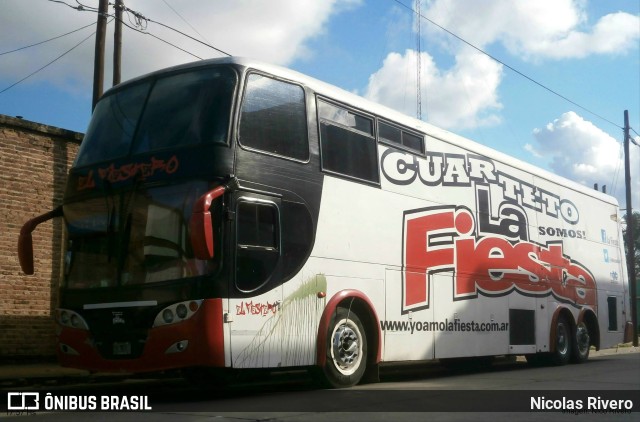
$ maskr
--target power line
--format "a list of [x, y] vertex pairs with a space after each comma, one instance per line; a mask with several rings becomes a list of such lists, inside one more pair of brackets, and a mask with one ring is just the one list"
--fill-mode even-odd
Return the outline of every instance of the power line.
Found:
[[478, 47], [444, 27], [438, 24], [420, 13], [416, 12], [411, 6], [407, 6], [399, 0], [392, 0], [394, 1], [403, 7], [409, 10], [416, 15], [442, 30], [479, 52], [483, 54], [533, 83], [564, 100], [576, 106], [590, 114], [601, 119], [602, 120], [613, 125], [622, 130], [622, 127], [610, 120], [570, 99], [551, 88], [539, 82], [513, 67], [504, 62]]
[[170, 42], [151, 33], [145, 30], [141, 30], [132, 26], [128, 24], [122, 20], [120, 20], [125, 26], [135, 31], [145, 35], [148, 35], [154, 38], [186, 53], [200, 60], [203, 60], [203, 58], [180, 47]]
[[[628, 128], [636, 134], [636, 135], [640, 136], [640, 135], [636, 130], [631, 127]], [[636, 139], [631, 138], [631, 140], [635, 145], [640, 146], [640, 144], [639, 144], [634, 140]]]
[[[166, 40], [147, 31], [147, 22], [152, 22], [157, 23], [171, 29], [171, 27], [148, 19], [139, 13], [130, 9], [125, 6], [123, 9], [127, 14], [129, 21], [131, 25], [127, 24], [124, 20], [120, 19], [120, 20], [124, 25], [133, 30], [143, 34], [148, 35], [162, 42], [186, 53], [200, 60], [203, 60], [203, 58], [180, 47]], [[86, 11], [98, 13], [98, 9], [96, 8], [84, 5], [76, 0], [79, 6], [73, 6], [61, 0], [49, 0], [49, 1], [63, 4], [77, 11]], [[111, 14], [106, 15], [115, 19], [115, 16]], [[131, 14], [134, 17], [132, 21]], [[142, 28], [140, 29], [136, 28], [135, 26]], [[217, 49], [211, 45], [211, 48]], [[180, 33], [176, 29], [173, 30]]]
[[76, 0], [77, 6], [70, 5], [70, 4], [64, 1], [60, 0], [49, 0], [50, 2], [59, 3], [67, 6], [78, 11], [84, 11], [97, 12], [98, 10], [99, 9], [92, 6], [88, 6], [81, 3], [77, 0]]
[[[150, 22], [154, 23], [178, 33], [192, 40], [204, 45], [225, 55], [231, 56], [231, 54], [216, 47], [208, 43], [202, 41], [172, 27], [163, 23], [150, 19], [140, 13], [129, 8], [123, 5], [123, 9], [127, 14], [131, 25], [129, 25], [123, 20], [119, 20], [127, 27], [138, 32], [149, 35], [154, 38], [201, 60], [204, 60], [197, 55], [186, 50], [166, 40], [147, 31], [147, 23]], [[78, 11], [88, 11], [97, 12], [97, 9], [84, 5], [77, 0], [78, 6], [73, 6], [61, 0], [48, 0], [50, 1], [63, 4]], [[133, 23], [131, 19], [132, 15], [135, 18]], [[109, 14], [108, 16], [113, 17], [115, 16]], [[140, 29], [134, 27], [138, 26]]]
[[196, 33], [205, 41], [208, 42], [210, 41], [192, 25], [175, 9], [165, 0], [162, 0], [165, 4], [168, 7], [184, 22]]
[[219, 52], [227, 56], [231, 56], [231, 54], [227, 52], [195, 38], [183, 32], [162, 23], [155, 21], [151, 19], [148, 19], [149, 22], [155, 23], [166, 28], [174, 31], [195, 41]]
[[125, 6], [124, 10], [131, 13], [138, 19], [154, 23], [171, 30], [199, 43], [217, 51], [227, 56], [231, 56], [231, 54], [212, 45], [206, 42], [200, 40], [170, 26], [154, 20], [146, 17], [140, 13], [133, 10]]
[[46, 40], [36, 43], [25, 46], [12, 50], [4, 52], [0, 52], [0, 56], [20, 51], [25, 49], [43, 44], [63, 37], [79, 31], [86, 28], [94, 25], [94, 23], [91, 23], [87, 25], [72, 31], [66, 33]]
[[1, 94], [5, 92], [27, 79], [41, 71], [60, 59], [73, 50], [82, 44], [95, 35], [95, 30], [94, 32], [74, 46], [62, 54], [57, 57], [53, 60], [35, 71], [23, 78], [2, 90], [0, 93]]

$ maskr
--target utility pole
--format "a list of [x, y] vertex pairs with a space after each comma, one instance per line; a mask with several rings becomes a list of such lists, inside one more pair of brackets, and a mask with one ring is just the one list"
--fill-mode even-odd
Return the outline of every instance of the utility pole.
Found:
[[637, 347], [638, 343], [637, 312], [637, 285], [635, 269], [634, 234], [633, 214], [631, 190], [630, 161], [630, 139], [631, 141], [630, 131], [628, 110], [624, 110], [624, 142], [625, 164], [626, 209], [626, 216], [627, 228], [626, 232], [627, 252], [627, 261], [631, 311], [631, 317], [633, 328], [633, 345]]
[[93, 95], [92, 110], [94, 109], [103, 92], [104, 78], [104, 60], [106, 31], [108, 6], [108, 0], [100, 0], [98, 13], [97, 24], [95, 49], [94, 60], [94, 76]]
[[113, 64], [113, 86], [118, 85], [121, 81], [121, 65], [122, 43], [122, 9], [123, 7], [122, 0], [116, 0], [115, 5], [115, 20], [114, 41]]

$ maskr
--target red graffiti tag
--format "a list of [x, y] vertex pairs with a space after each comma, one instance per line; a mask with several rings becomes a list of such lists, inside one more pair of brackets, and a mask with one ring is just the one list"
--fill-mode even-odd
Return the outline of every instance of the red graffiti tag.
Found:
[[[144, 179], [152, 176], [159, 172], [163, 172], [167, 174], [172, 174], [176, 172], [179, 166], [179, 160], [175, 155], [167, 160], [158, 159], [151, 157], [149, 162], [141, 163], [131, 163], [116, 167], [113, 162], [107, 167], [97, 169], [99, 179], [113, 183], [125, 181], [135, 177], [140, 177]], [[78, 191], [95, 187], [95, 175], [93, 170], [90, 170], [87, 176], [80, 176], [78, 180]]]
[[236, 315], [257, 315], [266, 316], [270, 314], [275, 315], [278, 309], [278, 302], [273, 303], [255, 303], [252, 301], [250, 302], [242, 302], [238, 305], [236, 305]]
[[441, 207], [405, 213], [405, 228], [404, 263], [406, 267], [403, 290], [403, 312], [429, 306], [429, 274], [438, 271], [453, 270], [455, 275], [454, 290], [454, 299], [474, 298], [479, 294], [494, 296], [506, 294], [514, 290], [537, 296], [553, 295], [559, 299], [576, 305], [596, 308], [596, 288], [594, 278], [590, 271], [564, 254], [562, 240], [541, 245], [522, 240], [516, 243], [492, 235], [483, 237], [474, 235], [476, 224], [473, 216], [469, 210], [450, 207]]

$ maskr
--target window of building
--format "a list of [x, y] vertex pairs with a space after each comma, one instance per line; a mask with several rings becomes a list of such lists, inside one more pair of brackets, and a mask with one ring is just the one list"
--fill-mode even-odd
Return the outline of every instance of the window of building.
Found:
[[322, 165], [323, 170], [340, 174], [366, 181], [378, 183], [379, 181], [376, 144], [373, 129], [373, 119], [348, 109], [324, 101], [318, 100], [318, 111], [320, 126]]
[[246, 88], [241, 110], [239, 133], [240, 142], [243, 146], [257, 150], [301, 161], [307, 161], [309, 157], [307, 122], [304, 91], [301, 86], [274, 79], [258, 74], [252, 73], [247, 78]]

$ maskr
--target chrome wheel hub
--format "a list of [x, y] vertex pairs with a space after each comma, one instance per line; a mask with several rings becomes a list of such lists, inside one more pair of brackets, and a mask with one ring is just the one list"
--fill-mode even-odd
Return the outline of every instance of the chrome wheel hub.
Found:
[[331, 353], [337, 369], [345, 375], [349, 375], [354, 372], [359, 366], [362, 354], [362, 347], [359, 333], [355, 327], [348, 321], [344, 321], [333, 331]]

